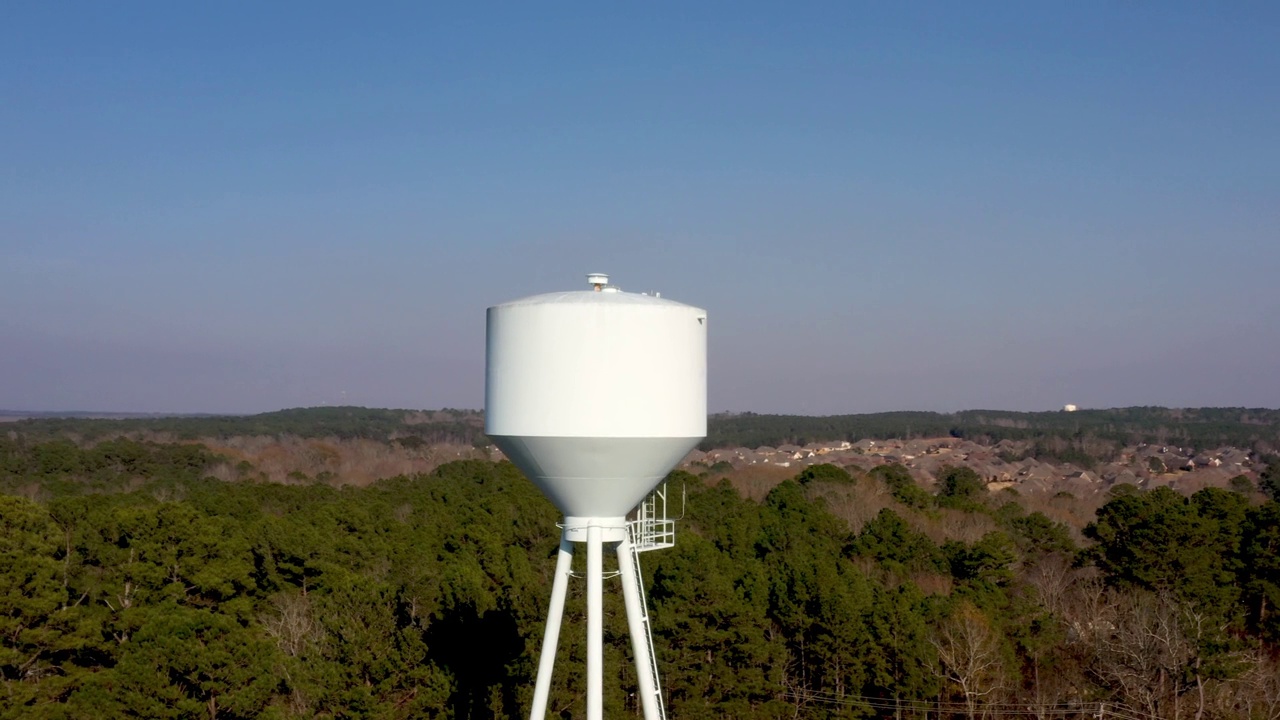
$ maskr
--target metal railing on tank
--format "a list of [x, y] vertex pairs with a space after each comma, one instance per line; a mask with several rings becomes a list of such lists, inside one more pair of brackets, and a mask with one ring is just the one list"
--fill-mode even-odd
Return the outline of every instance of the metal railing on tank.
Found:
[[675, 523], [684, 517], [685, 489], [681, 484], [679, 499], [680, 503], [678, 516], [672, 517], [671, 513], [673, 502], [669, 502], [668, 484], [664, 481], [636, 508], [633, 519], [627, 522], [632, 546], [636, 553], [673, 547], [675, 543]]
[[660, 688], [659, 674], [650, 621], [639, 556], [641, 552], [673, 547], [675, 543], [675, 523], [684, 516], [685, 489], [682, 484], [680, 494], [680, 515], [671, 518], [667, 483], [664, 481], [635, 509], [633, 519], [627, 522], [631, 551], [631, 560], [636, 580], [634, 601], [641, 607], [640, 620], [644, 640], [647, 644], [649, 669], [654, 679], [654, 698], [658, 720], [667, 720], [665, 701]]

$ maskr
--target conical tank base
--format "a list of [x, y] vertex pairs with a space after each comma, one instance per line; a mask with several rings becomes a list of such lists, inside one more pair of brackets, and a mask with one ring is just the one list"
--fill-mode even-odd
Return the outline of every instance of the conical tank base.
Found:
[[490, 435], [491, 439], [506, 455], [566, 516], [589, 517], [622, 517], [634, 509], [670, 471], [701, 441], [702, 437], [636, 438], [597, 437], [551, 437]]

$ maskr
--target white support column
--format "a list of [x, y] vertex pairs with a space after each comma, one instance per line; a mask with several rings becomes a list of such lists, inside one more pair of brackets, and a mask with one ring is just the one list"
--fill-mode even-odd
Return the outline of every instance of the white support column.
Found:
[[635, 558], [632, 553], [630, 539], [617, 543], [616, 552], [621, 578], [628, 624], [642, 705], [645, 720], [661, 720], [657, 702], [656, 679], [653, 674], [654, 663], [651, 655], [650, 638], [645, 625], [644, 611], [639, 592], [644, 591], [640, 588], [635, 567]]
[[530, 716], [530, 720], [545, 720], [545, 713], [557, 649], [573, 555], [573, 543], [567, 540], [567, 530], [562, 534], [553, 581], [551, 597], [547, 618]]
[[587, 706], [586, 720], [603, 720], [603, 548], [601, 527], [594, 521], [588, 526], [587, 535]]

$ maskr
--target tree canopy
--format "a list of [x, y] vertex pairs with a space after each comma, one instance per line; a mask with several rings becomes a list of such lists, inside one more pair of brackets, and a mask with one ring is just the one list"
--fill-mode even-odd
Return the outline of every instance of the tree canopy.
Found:
[[[527, 714], [558, 541], [558, 513], [511, 464], [472, 460], [450, 463], [429, 474], [395, 476], [362, 488], [219, 481], [202, 475], [212, 456], [199, 446], [115, 439], [94, 445], [7, 438], [0, 456], [0, 661], [0, 717], [262, 717], [505, 718]], [[730, 483], [679, 474], [688, 491], [687, 516], [675, 548], [643, 556], [662, 686], [673, 716], [684, 718], [846, 718], [894, 714], [919, 716], [939, 703], [973, 714], [1014, 702], [1044, 706], [1083, 697], [1142, 707], [1156, 715], [1223, 715], [1264, 701], [1280, 630], [1280, 518], [1276, 503], [1213, 488], [1185, 497], [1165, 488], [1117, 492], [1100, 508], [1080, 550], [1068, 528], [1039, 511], [994, 502], [962, 469], [945, 474], [936, 503], [899, 490], [916, 487], [891, 465], [875, 470], [884, 506], [855, 530], [827, 501], [865, 490], [846, 475], [818, 466], [776, 486], [758, 503], [739, 494]], [[550, 707], [577, 717], [582, 706], [585, 645], [581, 586], [573, 584]], [[605, 655], [621, 681], [606, 688], [606, 708], [613, 716], [636, 711], [628, 640], [619, 597], [608, 596]], [[969, 529], [941, 538], [946, 521]]]

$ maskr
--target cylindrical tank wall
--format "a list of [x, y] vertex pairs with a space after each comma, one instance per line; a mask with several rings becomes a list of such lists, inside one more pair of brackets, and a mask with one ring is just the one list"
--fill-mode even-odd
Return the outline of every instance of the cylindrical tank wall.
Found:
[[580, 292], [541, 296], [488, 309], [488, 363], [486, 377], [486, 432], [491, 435], [547, 437], [705, 437], [706, 428], [706, 312], [696, 308], [656, 298], [619, 293]]

